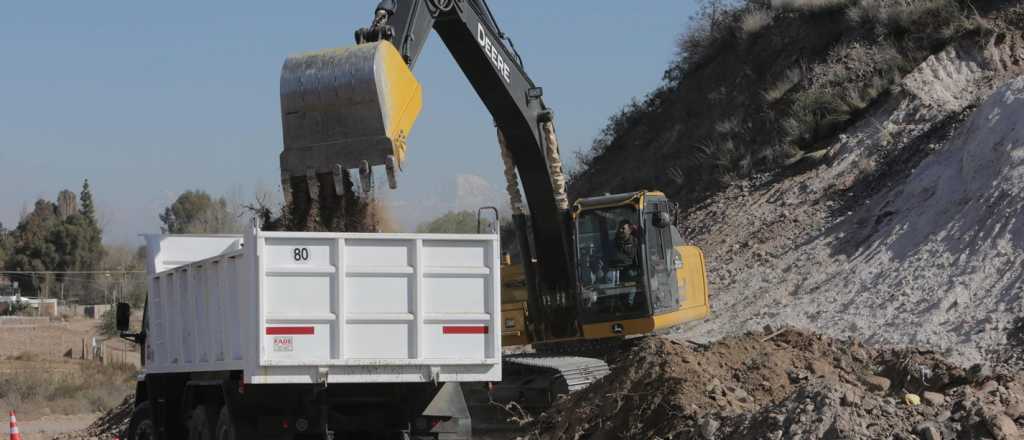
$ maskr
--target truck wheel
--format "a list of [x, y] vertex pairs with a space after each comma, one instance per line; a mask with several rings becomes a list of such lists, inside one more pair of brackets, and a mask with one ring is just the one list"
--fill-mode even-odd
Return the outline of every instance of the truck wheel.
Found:
[[192, 412], [188, 420], [187, 425], [188, 440], [214, 440], [211, 420], [210, 422], [209, 409], [204, 405], [198, 405]]
[[156, 431], [152, 416], [152, 410], [149, 402], [143, 402], [134, 409], [129, 425], [128, 431], [126, 435], [127, 440], [156, 440]]
[[215, 440], [237, 440], [236, 431], [234, 422], [231, 416], [230, 411], [227, 405], [226, 405], [221, 408], [218, 418], [215, 431]]

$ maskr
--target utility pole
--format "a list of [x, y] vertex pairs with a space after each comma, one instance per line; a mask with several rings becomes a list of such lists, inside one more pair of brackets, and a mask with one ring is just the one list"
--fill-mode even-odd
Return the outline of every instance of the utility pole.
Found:
[[127, 282], [127, 271], [126, 273], [127, 268], [124, 266], [122, 266], [122, 285], [120, 302], [128, 302], [127, 287], [128, 283]]

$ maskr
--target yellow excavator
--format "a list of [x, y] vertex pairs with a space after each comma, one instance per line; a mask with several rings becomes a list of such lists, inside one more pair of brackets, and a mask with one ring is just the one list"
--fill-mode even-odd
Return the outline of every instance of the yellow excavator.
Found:
[[[505, 264], [502, 270], [502, 345], [531, 345], [534, 353], [504, 357], [505, 380], [490, 389], [492, 400], [504, 390], [505, 400], [528, 399], [533, 391], [548, 397], [581, 388], [607, 373], [608, 367], [599, 357], [574, 356], [578, 348], [655, 332], [708, 316], [709, 304], [704, 257], [699, 248], [685, 245], [673, 224], [672, 205], [662, 192], [648, 191], [584, 198], [568, 203], [552, 112], [544, 103], [543, 90], [526, 75], [521, 58], [496, 21], [485, 0], [384, 0], [377, 6], [370, 26], [356, 31], [356, 46], [289, 56], [282, 70], [281, 94], [284, 147], [280, 161], [286, 201], [299, 211], [335, 206], [346, 191], [373, 191], [373, 169], [384, 166], [390, 188], [395, 188], [406, 157], [407, 139], [422, 106], [421, 86], [411, 72], [431, 32], [437, 33], [491, 114], [497, 127], [520, 256], [518, 265]], [[354, 190], [350, 172], [357, 169], [361, 190]]]

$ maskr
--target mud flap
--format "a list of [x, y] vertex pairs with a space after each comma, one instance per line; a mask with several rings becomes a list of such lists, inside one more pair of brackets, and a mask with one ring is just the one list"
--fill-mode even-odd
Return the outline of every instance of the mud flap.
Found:
[[470, 413], [463, 394], [460, 384], [456, 383], [445, 383], [435, 395], [417, 422], [416, 431], [425, 433], [436, 434], [439, 439], [462, 440], [470, 440], [472, 432], [472, 423]]

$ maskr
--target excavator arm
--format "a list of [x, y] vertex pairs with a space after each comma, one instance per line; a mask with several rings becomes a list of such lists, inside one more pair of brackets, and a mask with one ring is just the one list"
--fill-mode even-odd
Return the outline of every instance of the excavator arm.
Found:
[[[371, 26], [356, 31], [357, 47], [296, 55], [287, 59], [281, 81], [285, 149], [281, 157], [282, 176], [286, 191], [300, 204], [323, 198], [323, 190], [343, 193], [348, 170], [359, 168], [365, 192], [372, 188], [372, 167], [385, 164], [392, 188], [396, 185], [395, 171], [402, 166], [408, 133], [419, 110], [419, 85], [410, 73], [432, 31], [437, 33], [491, 114], [499, 131], [510, 188], [515, 185], [517, 171], [529, 209], [529, 221], [514, 199], [513, 208], [519, 228], [524, 231], [528, 220], [532, 234], [533, 256], [526, 240], [520, 240], [528, 275], [540, 291], [562, 292], [563, 306], [574, 307], [571, 293], [575, 280], [572, 260], [569, 210], [554, 131], [552, 111], [544, 103], [542, 90], [527, 76], [520, 58], [500, 29], [484, 0], [384, 0], [376, 7]], [[540, 313], [544, 307], [533, 297], [530, 308]], [[399, 57], [405, 66], [395, 65]]]
[[553, 133], [553, 112], [544, 103], [543, 92], [526, 73], [521, 58], [501, 30], [485, 0], [385, 0], [376, 8], [374, 26], [355, 32], [358, 43], [369, 43], [380, 37], [389, 37], [409, 66], [414, 66], [431, 32], [436, 31], [492, 116], [503, 139], [503, 143], [522, 183], [532, 220], [532, 230], [543, 282], [551, 288], [567, 289], [571, 272], [569, 261], [568, 203], [565, 199], [564, 184], [558, 189], [561, 170], [551, 168], [550, 141], [553, 137], [546, 134], [546, 129]]

